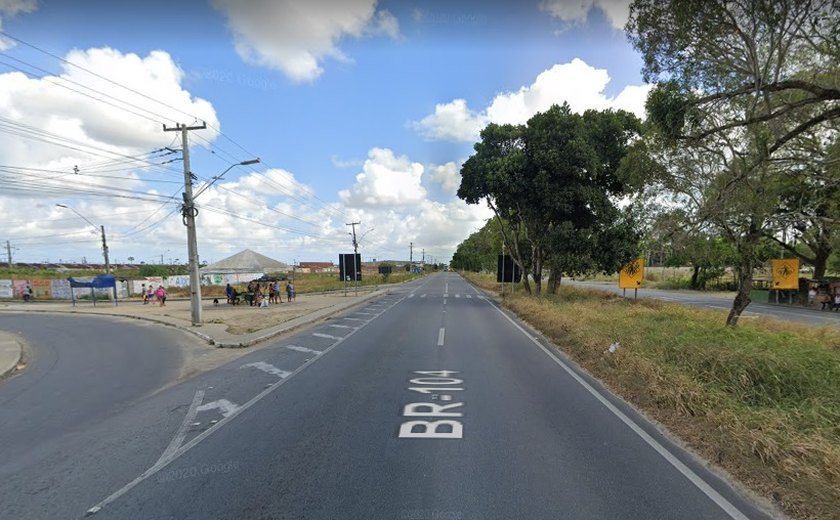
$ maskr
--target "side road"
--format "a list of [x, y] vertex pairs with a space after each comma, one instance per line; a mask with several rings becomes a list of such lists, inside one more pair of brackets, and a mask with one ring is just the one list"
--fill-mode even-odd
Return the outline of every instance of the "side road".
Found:
[[[167, 300], [164, 307], [154, 303], [144, 304], [140, 301], [121, 301], [116, 306], [111, 302], [97, 302], [96, 306], [89, 302], [77, 302], [75, 308], [71, 303], [59, 302], [10, 302], [0, 303], [0, 312], [58, 313], [97, 314], [150, 321], [174, 327], [197, 336], [212, 345], [222, 348], [239, 348], [253, 345], [303, 326], [314, 323], [388, 292], [387, 287], [345, 296], [341, 293], [300, 295], [292, 302], [273, 304], [266, 308], [253, 307], [246, 305], [229, 305], [223, 302], [215, 304], [210, 299], [202, 301], [203, 325], [194, 327], [191, 322], [190, 300], [186, 299]], [[22, 343], [16, 336], [0, 331], [0, 379], [16, 369], [24, 352]]]

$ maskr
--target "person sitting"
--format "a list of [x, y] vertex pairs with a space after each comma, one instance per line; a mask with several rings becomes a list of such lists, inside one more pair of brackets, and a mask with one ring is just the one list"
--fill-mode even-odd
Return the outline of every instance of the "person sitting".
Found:
[[240, 294], [235, 288], [231, 288], [231, 294], [229, 300], [232, 305], [239, 305], [241, 301]]

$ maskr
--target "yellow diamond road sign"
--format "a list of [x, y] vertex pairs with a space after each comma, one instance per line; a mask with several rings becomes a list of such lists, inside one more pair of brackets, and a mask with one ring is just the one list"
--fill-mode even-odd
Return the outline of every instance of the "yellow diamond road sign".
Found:
[[619, 273], [619, 288], [625, 289], [630, 288], [641, 288], [644, 277], [644, 258], [639, 258], [624, 266]]
[[772, 275], [773, 289], [799, 289], [798, 281], [799, 273], [799, 259], [778, 259], [772, 261]]

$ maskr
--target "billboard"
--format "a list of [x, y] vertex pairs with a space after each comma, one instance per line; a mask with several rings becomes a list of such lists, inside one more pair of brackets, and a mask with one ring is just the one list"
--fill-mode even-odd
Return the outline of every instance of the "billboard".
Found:
[[362, 281], [361, 264], [361, 258], [359, 253], [350, 253], [348, 254], [339, 254], [339, 279], [346, 281]]
[[798, 280], [799, 274], [799, 259], [790, 258], [792, 259], [782, 259], [772, 260], [772, 289], [785, 289], [798, 290], [799, 286]]
[[632, 288], [635, 289], [641, 287], [644, 279], [644, 258], [640, 257], [624, 266], [619, 273], [619, 288], [624, 289]]
[[515, 263], [510, 255], [498, 255], [497, 260], [497, 282], [502, 283], [510, 283], [515, 282], [517, 283], [521, 281], [521, 271], [518, 265]]
[[389, 265], [380, 265], [379, 267], [378, 265], [378, 270], [379, 274], [391, 274], [393, 266]]

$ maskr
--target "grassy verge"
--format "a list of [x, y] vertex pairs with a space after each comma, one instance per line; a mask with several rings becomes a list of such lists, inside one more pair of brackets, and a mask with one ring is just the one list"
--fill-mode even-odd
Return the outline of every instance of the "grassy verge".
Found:
[[[562, 287], [558, 295], [538, 298], [516, 294], [503, 302], [614, 391], [652, 416], [712, 463], [717, 464], [795, 518], [840, 518], [840, 333], [835, 328], [802, 326], [769, 319], [745, 320], [735, 330], [724, 326], [724, 313], [646, 299], [634, 301], [596, 290]], [[492, 277], [467, 273], [466, 277], [484, 289], [497, 290]], [[616, 353], [604, 352], [615, 341], [621, 344]]]

